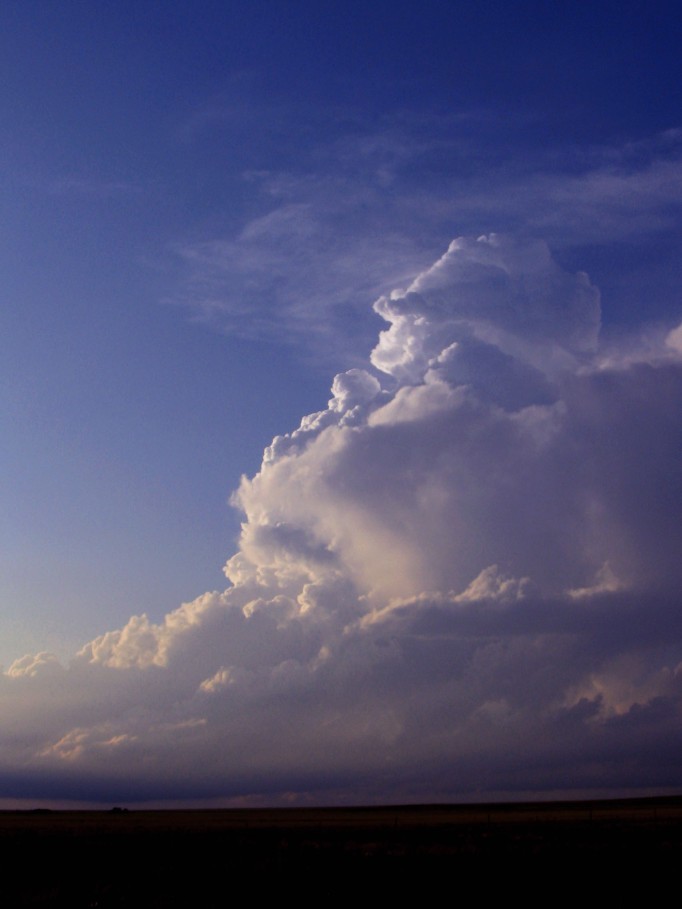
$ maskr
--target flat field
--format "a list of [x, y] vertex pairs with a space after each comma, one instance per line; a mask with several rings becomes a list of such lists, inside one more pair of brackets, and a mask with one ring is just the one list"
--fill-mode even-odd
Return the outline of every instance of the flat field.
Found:
[[543, 905], [559, 895], [596, 898], [665, 896], [666, 884], [679, 879], [682, 868], [682, 797], [612, 801], [491, 804], [461, 806], [438, 805], [359, 808], [153, 811], [40, 811], [0, 812], [0, 842], [4, 886], [0, 891], [2, 906], [135, 907], [221, 907], [263, 898], [291, 898], [304, 905], [362, 899], [417, 901], [423, 905], [443, 901], [520, 897], [527, 903]]

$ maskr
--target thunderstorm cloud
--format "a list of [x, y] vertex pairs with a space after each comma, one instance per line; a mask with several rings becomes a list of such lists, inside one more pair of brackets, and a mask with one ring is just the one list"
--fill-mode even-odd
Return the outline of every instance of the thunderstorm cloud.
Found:
[[304, 417], [297, 429], [273, 440], [255, 477], [243, 478], [232, 502], [244, 515], [239, 548], [224, 567], [230, 586], [185, 603], [157, 625], [142, 615], [88, 643], [66, 666], [48, 653], [24, 656], [2, 677], [3, 721], [0, 780], [14, 794], [107, 799], [222, 797], [379, 800], [454, 798], [469, 794], [650, 789], [680, 784], [682, 664], [682, 523], [679, 519], [682, 496], [682, 328], [671, 325], [654, 340], [600, 346], [600, 294], [586, 274], [565, 272], [544, 243], [494, 236], [457, 239], [432, 267], [373, 305], [386, 324], [366, 365], [336, 376], [327, 409]]

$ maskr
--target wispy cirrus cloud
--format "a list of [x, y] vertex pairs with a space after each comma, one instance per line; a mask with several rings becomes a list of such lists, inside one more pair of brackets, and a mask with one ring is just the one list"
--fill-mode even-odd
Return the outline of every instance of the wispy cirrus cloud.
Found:
[[[477, 234], [491, 229], [547, 239], [556, 249], [647, 242], [663, 234], [676, 233], [682, 211], [682, 139], [679, 130], [620, 146], [528, 151], [519, 136], [518, 124], [509, 125], [508, 145], [500, 147], [500, 119], [480, 111], [467, 116], [405, 115], [370, 124], [348, 116], [339, 128], [312, 130], [310, 146], [290, 170], [258, 168], [242, 172], [243, 183], [252, 195], [254, 214], [225, 233], [178, 243], [174, 251], [184, 267], [184, 286], [176, 299], [198, 319], [226, 331], [253, 337], [278, 337], [312, 349], [324, 344], [328, 355], [351, 358], [360, 345], [368, 349], [377, 324], [368, 319], [365, 301], [411, 281], [455, 231]], [[647, 268], [644, 255], [639, 263], [631, 256], [631, 268]]]

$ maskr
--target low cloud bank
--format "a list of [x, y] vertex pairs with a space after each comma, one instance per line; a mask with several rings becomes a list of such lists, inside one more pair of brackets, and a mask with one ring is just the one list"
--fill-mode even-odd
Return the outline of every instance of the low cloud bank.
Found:
[[679, 787], [682, 746], [682, 560], [682, 462], [682, 328], [605, 351], [599, 348], [600, 296], [586, 275], [563, 272], [544, 244], [494, 236], [453, 241], [445, 255], [408, 287], [378, 300], [373, 308], [387, 322], [367, 366], [335, 377], [328, 409], [304, 418], [297, 430], [273, 440], [255, 477], [243, 480], [232, 501], [245, 515], [239, 549], [224, 568], [231, 586], [183, 605], [157, 626], [142, 615], [88, 643], [66, 667], [46, 652], [17, 659], [1, 680], [3, 723], [0, 774], [2, 794], [123, 800], [200, 797], [367, 801], [451, 798], [498, 793]]

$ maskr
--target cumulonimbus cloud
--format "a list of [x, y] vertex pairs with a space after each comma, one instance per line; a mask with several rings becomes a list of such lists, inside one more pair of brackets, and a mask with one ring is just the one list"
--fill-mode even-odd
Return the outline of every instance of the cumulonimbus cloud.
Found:
[[255, 796], [268, 801], [290, 792], [301, 798], [367, 800], [452, 798], [472, 793], [655, 788], [679, 785], [682, 630], [679, 503], [682, 499], [682, 366], [678, 327], [640, 354], [599, 351], [600, 293], [584, 274], [568, 274], [557, 265], [545, 244], [494, 236], [455, 240], [441, 259], [411, 283], [374, 303], [386, 325], [367, 365], [336, 376], [328, 408], [304, 418], [299, 428], [272, 441], [257, 475], [243, 479], [232, 500], [244, 514], [239, 550], [225, 565], [230, 587], [183, 605], [156, 625], [142, 615], [88, 643], [67, 667], [46, 653], [21, 658], [2, 677], [3, 725], [0, 777], [5, 793], [119, 799]]

